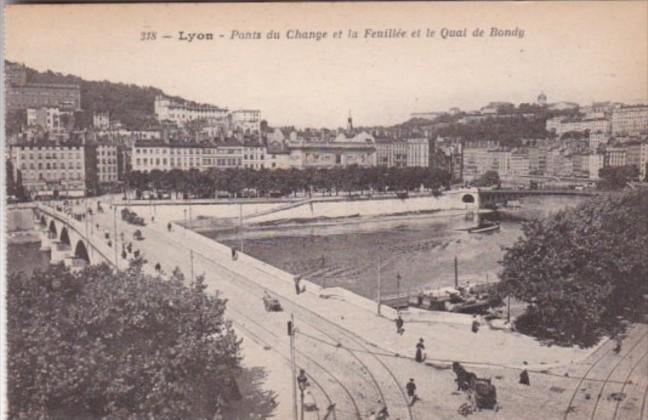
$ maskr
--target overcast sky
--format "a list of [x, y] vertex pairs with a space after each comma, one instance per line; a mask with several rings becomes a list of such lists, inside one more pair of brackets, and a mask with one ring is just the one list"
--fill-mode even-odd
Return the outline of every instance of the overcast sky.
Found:
[[[639, 1], [626, 3], [604, 2], [473, 3], [447, 4], [279, 4], [72, 5], [7, 6], [6, 15], [6, 58], [39, 69], [74, 74], [90, 80], [106, 80], [159, 87], [170, 94], [231, 108], [258, 108], [271, 125], [335, 127], [344, 125], [350, 109], [357, 125], [384, 125], [402, 122], [413, 112], [437, 111], [456, 106], [466, 110], [477, 109], [490, 101], [533, 102], [541, 90], [553, 101], [567, 100], [587, 104], [594, 100], [613, 100], [629, 103], [648, 102], [648, 2]], [[422, 28], [420, 39], [363, 39], [366, 28], [376, 29], [401, 28], [409, 33]], [[274, 29], [282, 33], [282, 40], [228, 40], [232, 30], [267, 32]], [[328, 39], [317, 41], [284, 39], [287, 29], [328, 31]], [[176, 40], [179, 32], [212, 32], [216, 41], [187, 43]], [[524, 38], [490, 38], [491, 27], [524, 30]], [[467, 29], [469, 38], [440, 39], [440, 29]], [[140, 41], [140, 32], [148, 30], [158, 32], [157, 41]], [[482, 39], [469, 36], [477, 26], [486, 30]], [[346, 39], [347, 29], [359, 30], [359, 40]], [[344, 40], [330, 38], [336, 30], [344, 30]], [[435, 38], [424, 38], [426, 27], [436, 31]], [[176, 39], [159, 39], [161, 34], [170, 34]]]

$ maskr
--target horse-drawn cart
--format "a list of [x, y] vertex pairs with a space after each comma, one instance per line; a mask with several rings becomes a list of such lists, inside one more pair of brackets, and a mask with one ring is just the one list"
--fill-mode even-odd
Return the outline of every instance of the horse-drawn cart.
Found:
[[282, 311], [282, 307], [278, 299], [271, 296], [266, 292], [263, 297], [263, 301], [266, 311], [272, 312], [273, 311]]

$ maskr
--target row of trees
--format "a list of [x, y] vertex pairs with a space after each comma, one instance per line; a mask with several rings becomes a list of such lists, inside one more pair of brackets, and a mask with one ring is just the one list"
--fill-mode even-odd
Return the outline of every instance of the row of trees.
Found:
[[338, 195], [340, 192], [369, 191], [405, 191], [418, 189], [422, 186], [435, 190], [449, 187], [451, 176], [447, 171], [430, 168], [393, 168], [379, 167], [363, 168], [356, 165], [342, 168], [297, 170], [299, 169], [256, 170], [240, 168], [223, 170], [213, 169], [202, 172], [195, 169], [187, 171], [178, 170], [164, 171], [154, 170], [147, 173], [136, 171], [131, 172], [128, 178], [129, 187], [140, 191], [149, 190], [185, 192], [190, 196], [204, 198], [213, 197], [220, 192], [240, 196], [248, 191], [253, 191], [260, 196], [277, 195], [285, 195], [316, 190]]
[[505, 252], [500, 286], [504, 295], [509, 294], [529, 304], [526, 313], [517, 319], [516, 326], [520, 331], [563, 344], [593, 345], [603, 334], [617, 334], [625, 322], [639, 319], [648, 312], [648, 190], [640, 190], [601, 196], [586, 202], [576, 208], [562, 211], [546, 219], [527, 222], [523, 228], [523, 236]]
[[91, 266], [76, 274], [70, 272], [61, 264], [36, 272], [29, 278], [22, 273], [9, 275], [7, 291], [8, 341], [8, 416], [15, 419], [82, 418], [112, 418], [116, 419], [159, 418], [213, 419], [215, 413], [229, 401], [238, 398], [234, 375], [240, 364], [239, 341], [224, 314], [227, 302], [217, 294], [207, 294], [201, 277], [186, 287], [182, 274], [176, 270], [170, 281], [142, 274], [140, 260], [125, 271], [116, 272], [106, 265]]

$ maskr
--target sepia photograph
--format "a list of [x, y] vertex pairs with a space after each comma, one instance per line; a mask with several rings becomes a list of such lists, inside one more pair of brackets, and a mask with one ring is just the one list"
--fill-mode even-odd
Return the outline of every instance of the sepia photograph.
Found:
[[648, 2], [642, 1], [367, 2], [2, 4], [2, 178], [2, 322], [0, 419], [39, 420], [262, 420], [648, 420]]

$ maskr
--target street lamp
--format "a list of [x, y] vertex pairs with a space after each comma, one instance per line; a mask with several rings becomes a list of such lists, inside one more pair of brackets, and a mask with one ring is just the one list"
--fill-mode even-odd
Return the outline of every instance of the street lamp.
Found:
[[400, 273], [397, 273], [396, 278], [397, 294], [397, 298], [400, 298], [400, 285], [401, 277]]
[[301, 415], [300, 416], [301, 420], [304, 420], [304, 392], [306, 388], [308, 385], [308, 380], [305, 373], [304, 369], [300, 369], [300, 372], [297, 378], [297, 380], [300, 391], [301, 408], [300, 411]]

